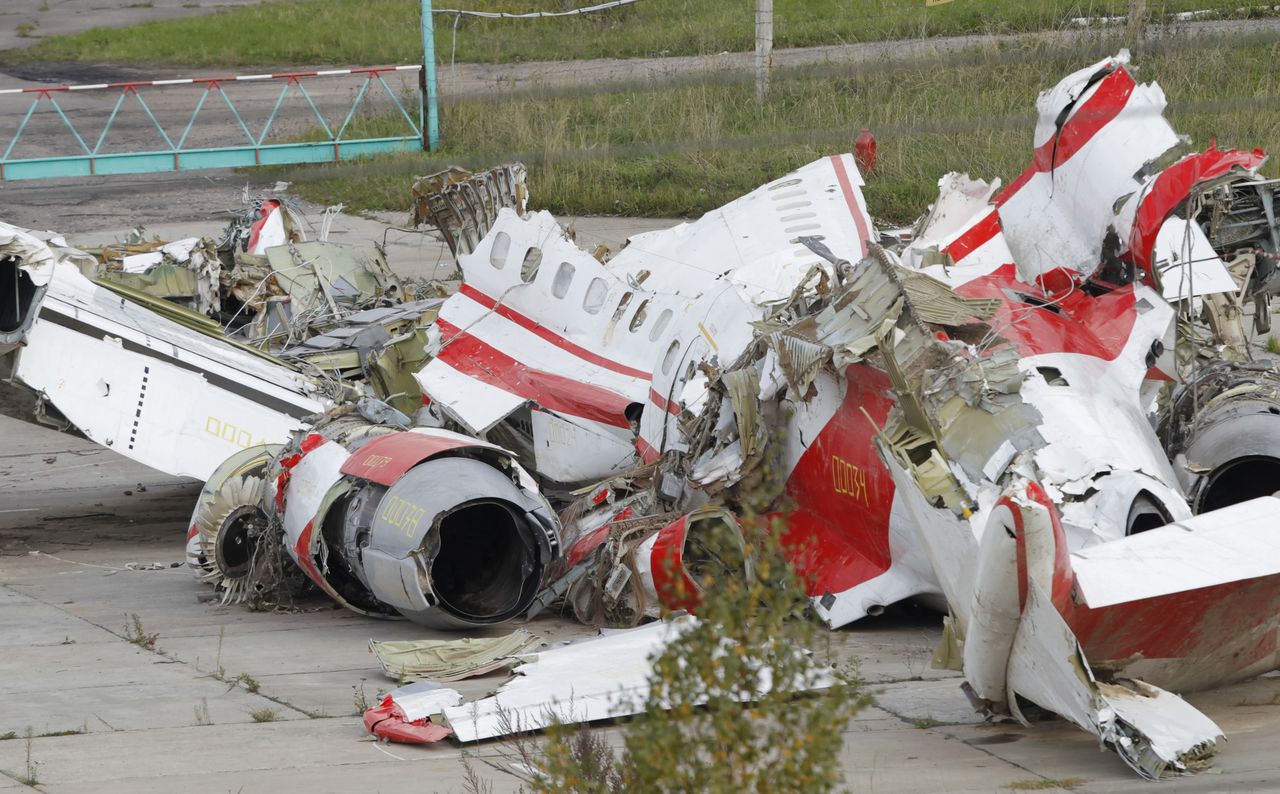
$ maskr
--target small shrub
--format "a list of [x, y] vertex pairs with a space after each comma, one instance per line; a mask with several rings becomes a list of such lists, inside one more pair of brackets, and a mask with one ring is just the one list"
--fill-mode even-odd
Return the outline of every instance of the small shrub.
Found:
[[[581, 725], [553, 725], [530, 784], [534, 792], [668, 792], [831, 791], [842, 781], [838, 760], [845, 724], [866, 701], [858, 682], [841, 676], [830, 689], [805, 692], [817, 665], [802, 649], [816, 647], [819, 629], [809, 614], [804, 588], [782, 553], [776, 528], [748, 521], [746, 552], [755, 576], [704, 576], [699, 585], [705, 595], [698, 607], [699, 624], [672, 642], [655, 659], [644, 711], [626, 725], [623, 750], [616, 755], [603, 738]], [[763, 691], [762, 680], [776, 682], [768, 691]]]
[[242, 673], [229, 681], [230, 686], [228, 691], [240, 684], [247, 692], [256, 694], [260, 688], [260, 682], [248, 673]]
[[24, 733], [25, 743], [25, 773], [24, 777], [20, 778], [19, 782], [26, 786], [33, 787], [39, 784], [38, 775], [38, 762], [33, 761], [32, 756], [34, 738], [32, 728], [27, 726]]
[[268, 707], [249, 712], [252, 719], [257, 723], [272, 722], [278, 720], [279, 714], [275, 709]]
[[353, 685], [353, 707], [355, 716], [362, 716], [370, 707], [363, 685]]

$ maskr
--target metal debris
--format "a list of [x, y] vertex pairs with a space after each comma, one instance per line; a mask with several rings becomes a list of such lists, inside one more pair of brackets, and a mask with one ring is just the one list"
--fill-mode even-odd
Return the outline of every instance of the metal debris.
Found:
[[[255, 600], [290, 578], [304, 579], [353, 611], [453, 628], [499, 624], [563, 605], [586, 622], [631, 626], [674, 610], [698, 610], [701, 573], [752, 577], [737, 516], [774, 518], [819, 619], [837, 628], [911, 597], [949, 612], [938, 662], [960, 671], [979, 710], [1025, 721], [1029, 701], [1088, 730], [1145, 778], [1197, 770], [1212, 754], [1222, 731], [1176, 695], [1280, 668], [1280, 498], [1280, 370], [1255, 360], [1244, 323], [1269, 329], [1270, 298], [1280, 287], [1279, 183], [1261, 177], [1262, 151], [1188, 150], [1165, 118], [1160, 86], [1136, 83], [1124, 52], [1074, 73], [1040, 95], [1031, 165], [1007, 187], [952, 173], [939, 180], [940, 198], [911, 230], [876, 231], [853, 155], [823, 157], [693, 222], [636, 236], [610, 257], [583, 251], [549, 213], [527, 211], [523, 166], [439, 173], [414, 184], [414, 222], [435, 225], [455, 253], [463, 283], [446, 301], [415, 301], [379, 259], [302, 237], [302, 226], [279, 199], [256, 200], [220, 243], [143, 244], [92, 257], [53, 237], [0, 226], [0, 357], [4, 373], [40, 393], [43, 405], [99, 442], [158, 468], [207, 480], [188, 532], [188, 561], [229, 600]], [[495, 735], [497, 707], [515, 709], [536, 728], [571, 690], [584, 720], [630, 713], [613, 692], [643, 690], [647, 652], [665, 644], [677, 621], [542, 653], [492, 699], [443, 711], [463, 742]]]
[[519, 662], [521, 657], [545, 644], [538, 636], [521, 629], [507, 635], [493, 638], [466, 638], [457, 640], [369, 641], [370, 650], [377, 658], [387, 676], [398, 681], [422, 681], [451, 682], [492, 672]]

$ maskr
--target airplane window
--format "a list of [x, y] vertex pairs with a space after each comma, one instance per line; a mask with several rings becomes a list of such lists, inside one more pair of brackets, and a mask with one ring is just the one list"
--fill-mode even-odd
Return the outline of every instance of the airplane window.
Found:
[[526, 283], [532, 282], [536, 276], [542, 259], [542, 253], [540, 248], [536, 247], [530, 247], [524, 257], [521, 272], [521, 279]]
[[575, 266], [567, 262], [561, 262], [555, 275], [552, 285], [552, 293], [555, 298], [559, 299], [563, 299], [569, 290], [576, 270]]
[[670, 309], [666, 309], [660, 314], [651, 331], [650, 330], [649, 338], [651, 342], [656, 342], [664, 331], [672, 318], [674, 312]]
[[604, 279], [597, 277], [591, 281], [584, 295], [582, 307], [589, 314], [598, 314], [601, 310], [607, 296], [607, 286]]
[[649, 301], [646, 300], [641, 302], [634, 314], [629, 324], [629, 330], [634, 333], [643, 325], [647, 317], [647, 308]]
[[505, 265], [510, 246], [510, 236], [505, 232], [498, 232], [492, 244], [490, 252], [490, 263], [496, 269], [501, 270]]

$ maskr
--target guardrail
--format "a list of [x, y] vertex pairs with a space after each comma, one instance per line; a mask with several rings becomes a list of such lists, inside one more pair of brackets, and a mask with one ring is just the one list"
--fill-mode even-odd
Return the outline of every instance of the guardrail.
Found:
[[[410, 65], [267, 74], [0, 89], [0, 145], [5, 147], [0, 158], [0, 180], [8, 181], [39, 178], [162, 172], [275, 164], [331, 162], [387, 152], [420, 150], [423, 146], [422, 101], [411, 113], [386, 80], [388, 75], [400, 72], [421, 72], [422, 65]], [[405, 123], [404, 135], [358, 138], [345, 137], [358, 113], [380, 88]], [[280, 122], [280, 112], [291, 92], [302, 97], [325, 137], [319, 140], [268, 143], [268, 137]], [[233, 84], [281, 82], [274, 106], [256, 135], [225, 88]], [[307, 84], [344, 77], [361, 80], [340, 125], [327, 122]], [[186, 86], [199, 94], [180, 134], [170, 135], [148, 102], [146, 97]], [[166, 147], [137, 151], [104, 151], [111, 130], [120, 128], [122, 118], [139, 109], [145, 118], [141, 129], [158, 131]], [[192, 136], [220, 97], [246, 140], [232, 145], [198, 145]], [[58, 134], [69, 136], [73, 153], [30, 157], [13, 157], [25, 135], [37, 146], [49, 148]], [[70, 97], [110, 95], [117, 94], [112, 108], [97, 137], [88, 132], [92, 116], [101, 114], [107, 104], [90, 102], [79, 108], [66, 107]], [[15, 100], [30, 102], [15, 128], [21, 105], [11, 114], [4, 106]], [[39, 110], [47, 122], [40, 133], [32, 133], [30, 127]], [[63, 123], [59, 125], [47, 114], [50, 110]], [[414, 90], [421, 91], [420, 79]]]

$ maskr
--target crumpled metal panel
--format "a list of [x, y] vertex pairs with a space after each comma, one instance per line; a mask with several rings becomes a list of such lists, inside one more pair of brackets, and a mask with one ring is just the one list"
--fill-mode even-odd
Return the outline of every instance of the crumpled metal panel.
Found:
[[524, 215], [528, 192], [525, 182], [527, 171], [522, 163], [512, 163], [474, 174], [456, 166], [442, 172], [418, 178], [412, 186], [413, 204], [410, 220], [411, 226], [431, 225], [440, 231], [454, 256], [472, 253], [479, 242], [488, 232], [502, 208], [511, 208], [519, 215]]

